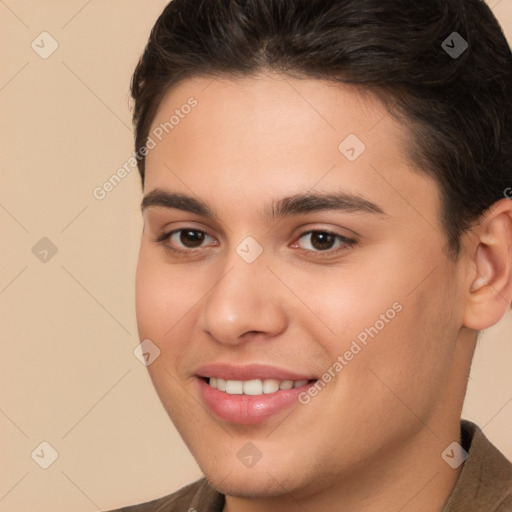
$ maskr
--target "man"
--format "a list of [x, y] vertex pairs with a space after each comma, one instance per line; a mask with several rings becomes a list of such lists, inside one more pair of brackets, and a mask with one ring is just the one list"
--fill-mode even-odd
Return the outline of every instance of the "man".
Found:
[[477, 0], [173, 0], [158, 19], [133, 77], [134, 117], [144, 196], [142, 204], [144, 221], [136, 283], [138, 332], [148, 356], [148, 371], [164, 407], [207, 477], [167, 497], [121, 511], [257, 512], [262, 511], [512, 511], [512, 466], [486, 439], [478, 427], [460, 418], [477, 333], [499, 322], [512, 301], [512, 202], [507, 197], [512, 185], [512, 55], [499, 26], [485, 3]]

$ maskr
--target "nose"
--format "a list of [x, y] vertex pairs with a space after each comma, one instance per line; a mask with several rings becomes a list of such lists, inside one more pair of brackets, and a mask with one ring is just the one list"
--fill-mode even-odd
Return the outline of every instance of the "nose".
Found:
[[288, 322], [283, 299], [280, 295], [278, 281], [262, 260], [248, 264], [240, 260], [224, 271], [224, 275], [216, 283], [204, 299], [198, 321], [202, 330], [210, 335], [218, 342], [230, 345], [235, 345], [256, 337], [264, 339], [274, 337], [285, 331]]

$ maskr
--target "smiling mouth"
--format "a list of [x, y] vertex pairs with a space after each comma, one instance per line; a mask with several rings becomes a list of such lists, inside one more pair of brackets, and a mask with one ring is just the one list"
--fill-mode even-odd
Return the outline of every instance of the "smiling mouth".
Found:
[[248, 395], [255, 396], [275, 393], [281, 390], [288, 390], [304, 386], [315, 382], [315, 379], [305, 380], [281, 380], [270, 378], [266, 379], [238, 380], [228, 380], [216, 377], [204, 377], [203, 380], [211, 387], [215, 389], [231, 395]]

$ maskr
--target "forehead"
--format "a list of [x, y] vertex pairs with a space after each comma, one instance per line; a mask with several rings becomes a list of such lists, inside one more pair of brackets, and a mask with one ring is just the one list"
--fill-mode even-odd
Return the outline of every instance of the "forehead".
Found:
[[[425, 174], [416, 172], [407, 156], [406, 149], [410, 135], [407, 127], [399, 123], [374, 95], [349, 85], [314, 79], [299, 79], [281, 75], [262, 74], [243, 78], [203, 77], [183, 81], [171, 89], [163, 99], [153, 121], [149, 134], [157, 145], [147, 154], [145, 191], [164, 186], [203, 197], [231, 197], [249, 201], [259, 193], [281, 196], [313, 190], [343, 189], [359, 195], [380, 199], [377, 203], [421, 203], [421, 210], [438, 212], [438, 188]], [[412, 207], [401, 204], [402, 210]]]
[[[249, 122], [254, 141], [271, 141], [292, 143], [294, 134], [297, 142], [303, 137], [297, 137], [296, 128], [306, 136], [312, 132], [331, 134], [338, 132], [338, 136], [349, 127], [362, 132], [373, 130], [387, 114], [386, 108], [375, 95], [359, 87], [325, 80], [293, 78], [284, 74], [261, 73], [244, 77], [199, 77], [182, 81], [170, 89], [161, 102], [152, 124], [151, 131], [168, 122], [173, 114], [180, 114], [181, 109], [190, 110], [185, 106], [193, 98], [198, 104], [192, 113], [200, 112], [200, 116], [192, 115], [186, 124], [204, 133], [214, 123], [219, 130], [238, 128], [246, 128]], [[390, 118], [381, 127], [385, 130], [393, 129], [393, 135], [406, 138], [407, 131]], [[175, 136], [179, 131], [174, 129], [183, 121], [182, 113], [179, 120], [174, 116], [172, 131]], [[239, 132], [240, 138], [246, 133], [245, 129]], [[200, 122], [193, 122], [197, 116], [201, 118]], [[216, 130], [209, 135], [215, 135]]]
[[[210, 160], [221, 161], [229, 167], [247, 167], [251, 162], [236, 162], [237, 157], [246, 158], [249, 153], [254, 164], [269, 164], [269, 157], [276, 167], [296, 157], [321, 161], [327, 158], [336, 159], [340, 156], [340, 144], [349, 136], [351, 141], [361, 141], [355, 151], [380, 152], [379, 157], [389, 156], [398, 157], [397, 150], [404, 147], [408, 138], [408, 130], [389, 115], [385, 107], [374, 95], [354, 86], [322, 80], [293, 78], [282, 74], [263, 73], [241, 78], [217, 77], [200, 77], [183, 81], [170, 89], [161, 102], [149, 132], [179, 158], [184, 141], [190, 158], [197, 149], [199, 156], [207, 153]], [[162, 147], [158, 147], [146, 158], [151, 165], [152, 156], [163, 154]]]

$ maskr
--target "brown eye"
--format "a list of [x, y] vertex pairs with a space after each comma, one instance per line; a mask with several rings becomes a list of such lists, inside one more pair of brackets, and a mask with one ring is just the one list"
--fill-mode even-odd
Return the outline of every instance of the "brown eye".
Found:
[[318, 231], [310, 231], [302, 235], [298, 240], [297, 244], [300, 248], [314, 252], [320, 252], [335, 251], [340, 248], [353, 245], [355, 241], [343, 236], [342, 235], [330, 232], [316, 230]]
[[315, 249], [320, 250], [327, 250], [331, 248], [336, 241], [336, 237], [333, 234], [324, 232], [312, 232], [310, 240], [311, 244]]
[[192, 252], [196, 249], [202, 249], [209, 245], [213, 246], [217, 245], [216, 240], [205, 232], [201, 230], [189, 228], [185, 228], [163, 234], [155, 240], [158, 243], [162, 244], [167, 248], [179, 252]]
[[193, 248], [200, 247], [205, 239], [206, 234], [204, 232], [197, 230], [181, 230], [177, 233], [179, 233], [179, 240], [182, 245], [188, 248]]

